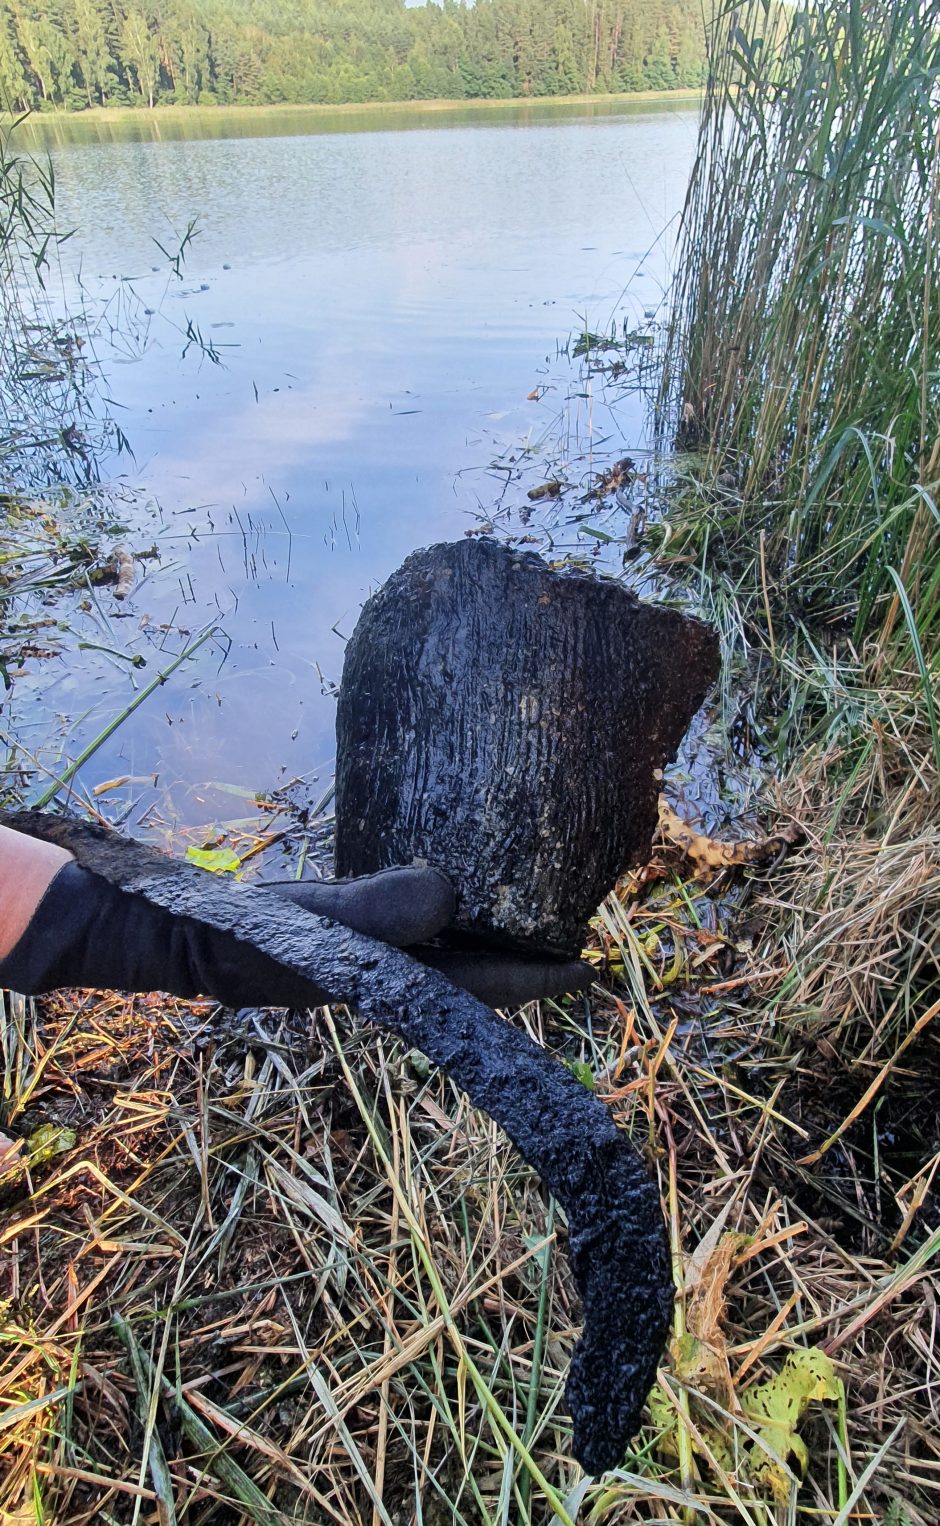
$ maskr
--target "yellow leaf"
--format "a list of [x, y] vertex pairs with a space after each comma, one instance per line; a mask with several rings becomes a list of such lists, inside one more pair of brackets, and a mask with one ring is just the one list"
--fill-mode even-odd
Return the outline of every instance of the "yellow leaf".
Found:
[[[750, 1449], [750, 1471], [753, 1478], [766, 1484], [778, 1501], [785, 1502], [789, 1498], [791, 1475], [788, 1461], [795, 1459], [800, 1475], [805, 1470], [808, 1459], [806, 1447], [796, 1431], [810, 1403], [839, 1400], [843, 1387], [830, 1358], [818, 1348], [801, 1348], [789, 1354], [780, 1372], [751, 1390], [742, 1400], [745, 1413], [764, 1446], [752, 1445]], [[771, 1458], [764, 1447], [775, 1455]]]
[[757, 840], [722, 841], [700, 832], [681, 819], [670, 806], [664, 795], [660, 795], [658, 805], [660, 834], [664, 843], [673, 845], [691, 862], [697, 875], [708, 876], [724, 867], [754, 863], [775, 855], [796, 840], [797, 833], [789, 826], [771, 837]]
[[28, 1138], [29, 1163], [34, 1166], [49, 1160], [72, 1149], [76, 1142], [77, 1136], [74, 1130], [60, 1125], [49, 1123], [38, 1126]]
[[237, 854], [230, 848], [226, 847], [214, 849], [201, 849], [191, 845], [187, 850], [186, 856], [188, 861], [212, 873], [238, 872], [241, 868], [241, 861]]

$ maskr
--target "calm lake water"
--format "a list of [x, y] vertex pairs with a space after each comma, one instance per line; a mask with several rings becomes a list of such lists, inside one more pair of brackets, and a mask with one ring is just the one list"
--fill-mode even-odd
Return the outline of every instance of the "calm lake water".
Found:
[[[459, 536], [489, 519], [525, 533], [528, 488], [559, 468], [584, 487], [608, 458], [643, 444], [645, 404], [624, 382], [589, 376], [561, 351], [579, 330], [651, 330], [662, 302], [669, 250], [694, 148], [696, 110], [688, 105], [601, 103], [442, 113], [221, 113], [120, 124], [41, 124], [57, 173], [61, 225], [78, 231], [64, 248], [55, 301], [75, 306], [79, 280], [90, 310], [103, 312], [97, 344], [104, 389], [135, 455], [103, 464], [120, 482], [123, 542], [132, 552], [158, 545], [161, 561], [139, 563], [137, 589], [123, 605], [105, 588], [71, 616], [86, 649], [48, 661], [17, 683], [11, 726], [47, 769], [62, 769], [210, 619], [224, 632], [156, 692], [81, 769], [82, 788], [130, 775], [101, 802], [132, 829], [155, 830], [174, 820], [199, 825], [248, 816], [247, 796], [300, 778], [312, 797], [330, 781], [335, 701], [345, 639], [364, 599], [416, 546]], [[554, 506], [528, 527], [544, 543], [595, 551], [601, 543]], [[193, 218], [198, 224], [178, 281], [157, 245], [172, 253]], [[630, 511], [610, 506], [587, 521], [596, 527]]]

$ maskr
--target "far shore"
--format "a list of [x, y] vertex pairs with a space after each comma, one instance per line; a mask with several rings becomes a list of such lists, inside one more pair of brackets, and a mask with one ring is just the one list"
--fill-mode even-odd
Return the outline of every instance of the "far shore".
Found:
[[23, 125], [46, 125], [83, 122], [103, 124], [135, 122], [181, 121], [187, 119], [210, 119], [225, 116], [268, 116], [274, 114], [325, 116], [381, 113], [387, 111], [445, 113], [459, 111], [484, 111], [502, 108], [600, 105], [674, 101], [686, 103], [701, 100], [702, 90], [695, 88], [603, 94], [587, 94], [527, 97], [350, 102], [341, 104], [302, 103], [182, 105], [173, 103], [158, 104], [151, 108], [143, 106], [95, 107], [76, 112], [61, 110], [32, 113]]

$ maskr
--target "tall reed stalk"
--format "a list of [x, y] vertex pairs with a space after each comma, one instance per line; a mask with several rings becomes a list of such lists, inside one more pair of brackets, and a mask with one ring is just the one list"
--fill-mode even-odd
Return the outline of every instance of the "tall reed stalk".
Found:
[[697, 571], [704, 597], [724, 636], [732, 714], [752, 703], [759, 741], [778, 772], [781, 805], [807, 836], [765, 894], [766, 947], [785, 976], [774, 998], [776, 1015], [799, 1030], [831, 1032], [843, 1058], [883, 1056], [940, 1010], [937, 801], [940, 790], [940, 381], [940, 0], [719, 0], [709, 34], [709, 78], [694, 169], [684, 211], [661, 395], [662, 419], [692, 451], [684, 485], [661, 528], [663, 556]]
[[662, 397], [684, 441], [702, 446], [702, 478], [719, 486], [710, 532], [710, 549], [732, 567], [760, 558], [766, 604], [850, 632], [855, 641], [908, 628], [895, 573], [906, 591], [916, 636], [929, 657], [940, 643], [937, 487], [940, 482], [940, 286], [937, 215], [940, 150], [940, 3], [936, 0], [750, 0], [719, 2], [709, 34], [710, 71], [695, 165], [684, 213]]

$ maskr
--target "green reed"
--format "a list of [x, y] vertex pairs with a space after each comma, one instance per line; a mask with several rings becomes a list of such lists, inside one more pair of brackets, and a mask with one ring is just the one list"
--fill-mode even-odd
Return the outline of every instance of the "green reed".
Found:
[[664, 416], [679, 418], [679, 440], [701, 447], [695, 468], [700, 509], [693, 553], [708, 539], [708, 556], [727, 574], [750, 582], [756, 609], [773, 625], [773, 609], [851, 634], [853, 641], [911, 631], [895, 577], [900, 578], [928, 662], [940, 635], [937, 486], [940, 479], [940, 340], [937, 230], [940, 56], [940, 4], [933, 0], [825, 0], [797, 6], [783, 0], [719, 3], [709, 35], [710, 70], [696, 159], [684, 213], [663, 384]]
[[60, 250], [70, 235], [60, 229], [57, 219], [55, 174], [51, 158], [27, 152], [19, 143], [22, 119], [0, 109], [0, 487], [12, 493], [45, 492], [62, 484], [88, 485], [97, 478], [96, 452], [118, 432], [97, 404], [95, 389], [97, 368], [93, 352], [93, 333], [78, 293], [69, 312], [50, 294], [53, 286], [61, 288]]

